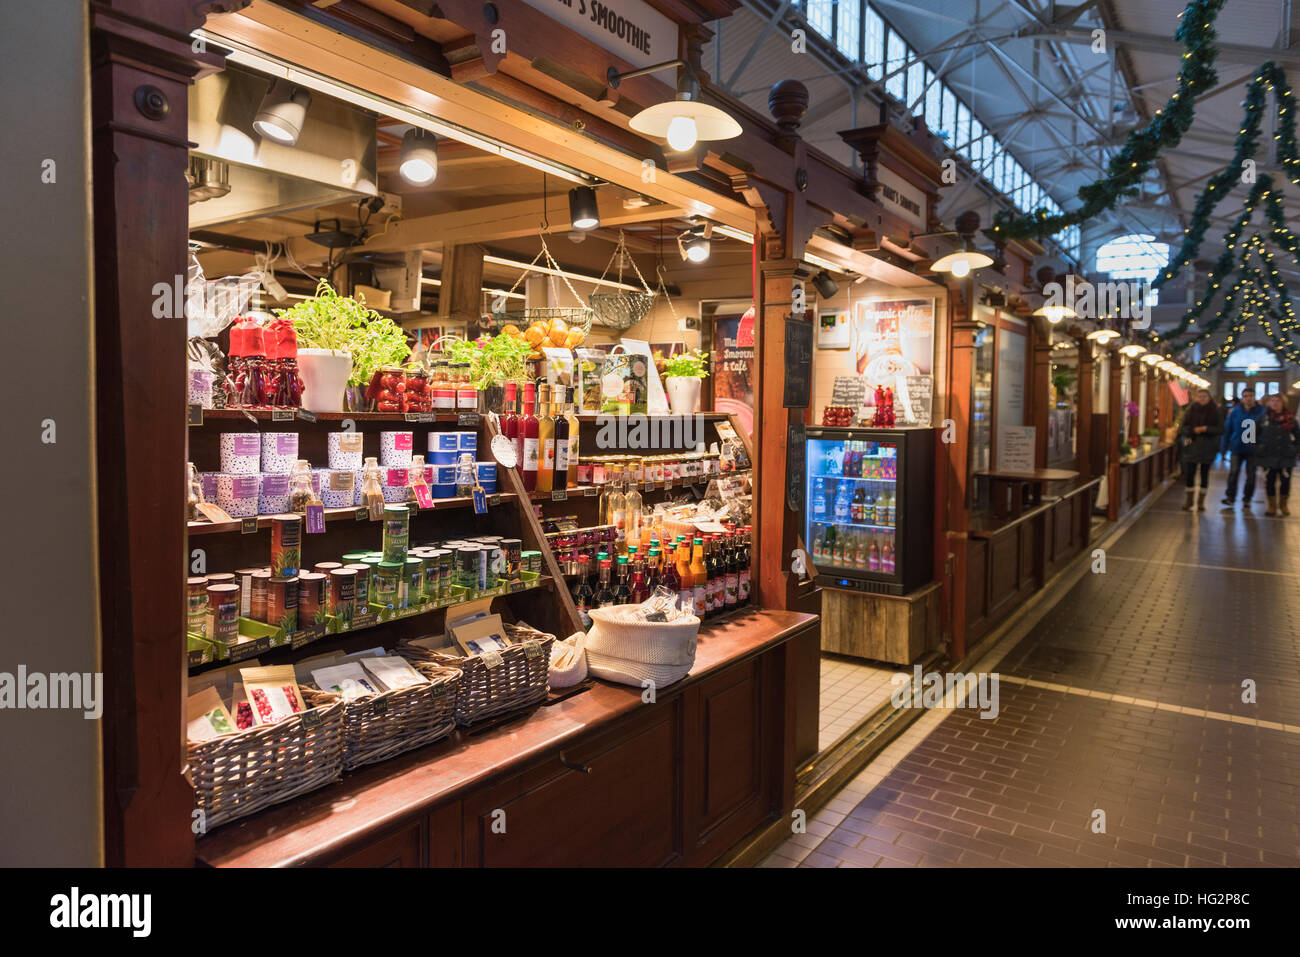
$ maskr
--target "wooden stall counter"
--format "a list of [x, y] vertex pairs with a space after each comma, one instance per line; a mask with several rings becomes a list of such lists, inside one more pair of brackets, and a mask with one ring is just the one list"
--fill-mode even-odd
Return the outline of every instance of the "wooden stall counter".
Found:
[[658, 692], [654, 704], [642, 702], [642, 689], [597, 682], [590, 689], [511, 722], [422, 749], [347, 776], [324, 789], [221, 828], [197, 842], [198, 863], [210, 866], [524, 866], [701, 865], [713, 862], [754, 829], [791, 808], [794, 780], [793, 728], [799, 703], [794, 692], [801, 658], [819, 653], [819, 617], [784, 611], [755, 610], [702, 628], [695, 666], [687, 678]]

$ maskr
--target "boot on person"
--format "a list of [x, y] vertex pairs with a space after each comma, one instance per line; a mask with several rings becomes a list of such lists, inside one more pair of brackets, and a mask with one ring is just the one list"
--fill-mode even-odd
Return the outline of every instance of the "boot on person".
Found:
[[1271, 517], [1278, 514], [1278, 501], [1277, 496], [1269, 495], [1266, 496], [1267, 502], [1267, 508], [1264, 514], [1267, 517]]
[[1187, 489], [1186, 492], [1185, 502], [1181, 510], [1188, 511], [1192, 510], [1194, 503], [1195, 493], [1193, 489]]
[[1290, 514], [1288, 504], [1289, 495], [1281, 495], [1279, 498], [1279, 507], [1280, 515], [1285, 516], [1289, 516]]
[[1204, 511], [1206, 507], [1205, 503], [1207, 495], [1206, 491], [1203, 490], [1198, 493], [1196, 511]]

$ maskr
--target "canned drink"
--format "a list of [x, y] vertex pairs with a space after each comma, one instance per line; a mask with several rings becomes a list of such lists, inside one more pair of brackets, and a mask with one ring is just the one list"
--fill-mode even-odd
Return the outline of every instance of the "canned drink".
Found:
[[343, 567], [343, 562], [317, 562], [313, 567], [313, 571], [327, 575], [332, 571]]

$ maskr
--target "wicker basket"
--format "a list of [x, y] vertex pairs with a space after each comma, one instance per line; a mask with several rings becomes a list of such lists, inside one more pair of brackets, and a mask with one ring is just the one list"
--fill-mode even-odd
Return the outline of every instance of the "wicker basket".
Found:
[[344, 706], [340, 703], [314, 708], [274, 724], [260, 726], [188, 746], [188, 761], [198, 807], [204, 814], [204, 825], [210, 829], [329, 784], [341, 775], [344, 749]]
[[401, 645], [397, 651], [423, 673], [430, 676], [435, 669], [456, 668], [461, 670], [462, 678], [456, 698], [455, 719], [458, 725], [469, 726], [506, 713], [536, 705], [546, 698], [548, 691], [548, 672], [553, 635], [544, 635], [515, 644], [498, 654], [463, 657], [437, 653], [409, 644]]
[[[435, 742], [455, 729], [455, 705], [461, 677], [460, 669], [429, 667], [420, 672], [430, 679], [430, 684], [390, 691], [344, 704], [344, 745], [343, 770], [349, 771], [362, 766], [386, 760], [399, 754]], [[341, 695], [304, 685], [301, 690], [308, 703], [314, 705], [342, 702]]]

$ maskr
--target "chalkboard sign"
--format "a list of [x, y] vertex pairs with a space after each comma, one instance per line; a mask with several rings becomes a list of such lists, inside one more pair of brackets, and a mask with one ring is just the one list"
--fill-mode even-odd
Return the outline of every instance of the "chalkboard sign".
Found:
[[858, 376], [836, 376], [833, 383], [833, 393], [831, 405], [835, 407], [850, 408], [856, 411], [865, 404], [866, 394], [866, 381], [864, 377]]
[[895, 391], [895, 413], [898, 424], [910, 426], [929, 427], [931, 423], [933, 384], [933, 377], [926, 375], [899, 376]]
[[783, 407], [788, 408], [806, 408], [810, 401], [813, 346], [813, 327], [810, 322], [800, 319], [786, 319], [784, 333], [785, 369]]
[[804, 487], [806, 467], [806, 438], [804, 425], [800, 422], [793, 422], [788, 425], [787, 434], [787, 449], [786, 503], [789, 510], [798, 513], [804, 510]]

